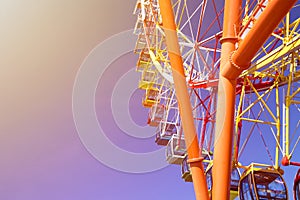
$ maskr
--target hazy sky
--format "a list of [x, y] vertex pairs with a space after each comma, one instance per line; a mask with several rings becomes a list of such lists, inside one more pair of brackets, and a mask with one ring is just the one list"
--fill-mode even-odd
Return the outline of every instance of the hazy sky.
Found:
[[[183, 182], [180, 177], [180, 166], [170, 166], [154, 172], [139, 174], [124, 173], [110, 168], [102, 164], [89, 153], [80, 140], [73, 118], [72, 107], [72, 93], [76, 76], [85, 59], [95, 47], [112, 35], [133, 28], [136, 18], [132, 14], [136, 1], [105, 0], [1, 0], [0, 10], [0, 122], [0, 200], [94, 200], [129, 199], [133, 200], [146, 199], [164, 200], [169, 199], [194, 199], [192, 184]], [[153, 138], [136, 139], [123, 133], [117, 125], [110, 108], [111, 104], [112, 91], [122, 76], [135, 67], [137, 56], [129, 53], [114, 59], [97, 86], [95, 101], [96, 114], [109, 139], [122, 148], [138, 153], [152, 151], [159, 149], [155, 144]], [[135, 93], [129, 98], [123, 100], [130, 104], [130, 115], [138, 125], [145, 125], [146, 119], [146, 110], [140, 106], [142, 91], [129, 91]], [[119, 49], [127, 42], [115, 44], [113, 48]], [[137, 161], [123, 159], [122, 162], [130, 162], [134, 164]], [[130, 74], [133, 80], [137, 80], [138, 74], [134, 75]], [[112, 152], [102, 151], [107, 156]], [[119, 92], [119, 99], [122, 103], [122, 96]]]
[[[50, 0], [12, 0], [2, 0], [0, 8], [0, 78], [1, 82], [0, 125], [0, 199], [10, 200], [61, 199], [84, 200], [109, 199], [165, 199], [187, 195], [191, 199], [193, 195], [191, 184], [184, 184], [180, 178], [180, 169], [173, 166], [159, 172], [137, 175], [122, 173], [105, 166], [91, 156], [80, 141], [74, 123], [72, 113], [72, 90], [76, 75], [87, 54], [101, 42], [113, 34], [133, 28], [136, 18], [132, 14], [136, 1], [96, 0]], [[134, 67], [137, 57], [129, 54], [123, 63], [122, 68], [128, 70]], [[110, 105], [100, 102], [110, 95], [108, 90], [103, 92], [98, 103], [101, 109], [101, 104]], [[142, 143], [152, 145], [151, 149], [157, 149], [152, 139], [148, 140], [143, 140]], [[139, 104], [139, 109], [146, 114], [145, 110], [141, 109]], [[171, 195], [168, 190], [175, 191]], [[119, 71], [115, 66], [111, 68]], [[113, 87], [107, 84], [106, 88]], [[98, 110], [101, 116], [102, 110]]]

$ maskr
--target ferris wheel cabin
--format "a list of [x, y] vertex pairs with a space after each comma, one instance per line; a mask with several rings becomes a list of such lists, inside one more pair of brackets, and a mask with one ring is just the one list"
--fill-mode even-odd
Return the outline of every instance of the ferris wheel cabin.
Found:
[[157, 98], [159, 94], [159, 89], [151, 87], [151, 88], [146, 89], [146, 90], [143, 101], [143, 106], [147, 108], [150, 108], [151, 107], [155, 104], [159, 103], [159, 99]]
[[[139, 58], [136, 65], [137, 65], [137, 66], [136, 70], [142, 72], [144, 71], [142, 70], [149, 68], [150, 65], [151, 67], [151, 60], [150, 55], [147, 48], [145, 48], [141, 50], [139, 54]], [[141, 35], [142, 36], [139, 36], [140, 41], [141, 39], [140, 43], [138, 39], [137, 47], [135, 48], [139, 47], [142, 48], [146, 42], [147, 41], [143, 39], [145, 38]]]
[[154, 70], [144, 70], [142, 73], [141, 78], [139, 82], [139, 89], [147, 89], [152, 87], [156, 84], [155, 83], [156, 74]]
[[300, 200], [300, 169], [299, 169], [295, 177], [294, 184], [294, 189], [293, 187], [294, 193], [294, 199], [296, 200]]
[[181, 164], [181, 169], [182, 179], [186, 182], [192, 182], [192, 175], [190, 169], [189, 163], [187, 161], [187, 157], [188, 159], [187, 155], [186, 155], [183, 160]]
[[[192, 176], [189, 163], [187, 162], [188, 158], [188, 157], [186, 154], [181, 164], [181, 169], [182, 179], [186, 182], [192, 182]], [[206, 151], [203, 151], [202, 153], [202, 157], [204, 157], [203, 163], [204, 171], [206, 172], [208, 168], [212, 163], [212, 159], [210, 153]], [[210, 178], [206, 180], [208, 181], [211, 180]], [[207, 184], [209, 185], [208, 182]]]
[[258, 168], [254, 168], [254, 164], [251, 164], [249, 168], [243, 173], [241, 179], [239, 183], [239, 196], [241, 200], [257, 199], [258, 200], [268, 200], [272, 199], [281, 200], [288, 200], [287, 188], [283, 178], [279, 171], [272, 167], [265, 167], [259, 166]]
[[[234, 200], [238, 195], [238, 189], [240, 178], [240, 173], [238, 169], [237, 168], [233, 168], [231, 172], [230, 192], [230, 200]], [[206, 180], [209, 192], [211, 192], [213, 184], [212, 174], [212, 170], [213, 166], [212, 164], [207, 170], [206, 175]], [[246, 199], [249, 200], [253, 200], [251, 199]]]
[[158, 128], [157, 126], [156, 137], [155, 142], [159, 145], [166, 146], [171, 138], [172, 136], [178, 133], [178, 128], [176, 124], [176, 122], [162, 121], [159, 124]]
[[165, 112], [165, 106], [162, 104], [154, 104], [150, 109], [148, 117], [148, 125], [150, 126], [157, 127], [162, 119], [163, 119]]
[[184, 137], [176, 134], [174, 134], [169, 141], [166, 148], [166, 159], [168, 163], [172, 164], [176, 164], [180, 165], [185, 157], [186, 151], [186, 147]]
[[[146, 39], [145, 34], [141, 33], [139, 34], [138, 35], [138, 36], [134, 51], [134, 53], [139, 54], [144, 50], [148, 50], [146, 49], [147, 47], [147, 43]], [[136, 70], [141, 72], [143, 70], [142, 67], [143, 66], [139, 66], [139, 62], [141, 61], [138, 61]]]

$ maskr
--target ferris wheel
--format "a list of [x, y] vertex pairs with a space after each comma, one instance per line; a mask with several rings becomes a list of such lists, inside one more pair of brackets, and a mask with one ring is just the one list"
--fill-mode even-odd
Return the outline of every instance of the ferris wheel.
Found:
[[[296, 154], [299, 149], [300, 136], [298, 128], [300, 124], [299, 112], [300, 56], [299, 2], [295, 3], [290, 11], [275, 29], [251, 59], [251, 65], [244, 70], [239, 69], [241, 73], [236, 80], [236, 102], [234, 117], [235, 123], [230, 190], [230, 198], [234, 199], [237, 195], [242, 199], [288, 199], [287, 187], [282, 176], [284, 168], [281, 166], [299, 165], [300, 158]], [[210, 1], [173, 0], [172, 7], [180, 51], [182, 58], [185, 78], [188, 89], [191, 108], [200, 148], [202, 154], [208, 189], [210, 191], [213, 184], [212, 173], [215, 141], [218, 87], [221, 59], [221, 45], [227, 38], [223, 38], [224, 5], [216, 0]], [[149, 108], [148, 125], [157, 127], [155, 143], [166, 146], [166, 160], [171, 164], [180, 164], [182, 168], [182, 176], [185, 181], [192, 181], [192, 176], [187, 159], [187, 150], [178, 101], [176, 97], [171, 63], [169, 58], [166, 34], [158, 0], [138, 0], [134, 12], [138, 17], [134, 32], [138, 37], [135, 52], [140, 55], [137, 64], [137, 71], [141, 73], [141, 77], [138, 87], [146, 91], [142, 102], [143, 106]], [[238, 24], [235, 28], [235, 44], [237, 49], [254, 26], [269, 4], [268, 0], [248, 0], [243, 2]], [[253, 152], [253, 144], [255, 150], [260, 156]]]

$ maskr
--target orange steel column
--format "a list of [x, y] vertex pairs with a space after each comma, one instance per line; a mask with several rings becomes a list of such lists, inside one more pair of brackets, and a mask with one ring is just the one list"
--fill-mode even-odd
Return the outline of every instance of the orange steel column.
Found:
[[225, 2], [223, 35], [221, 61], [221, 69], [218, 96], [217, 119], [215, 143], [213, 174], [213, 183], [212, 196], [213, 200], [229, 199], [230, 179], [231, 165], [232, 147], [235, 100], [235, 81], [243, 70], [248, 68], [253, 57], [279, 23], [281, 19], [285, 16], [297, 0], [271, 0], [243, 41], [241, 41], [236, 52], [231, 53], [235, 48], [234, 29], [238, 30], [240, 7], [241, 3], [240, 0], [226, 0]]
[[168, 52], [171, 64], [176, 94], [180, 111], [181, 120], [183, 128], [184, 134], [188, 155], [192, 175], [195, 194], [197, 200], [208, 200], [209, 198], [205, 175], [200, 150], [192, 113], [192, 110], [186, 83], [186, 79], [184, 74], [183, 63], [180, 51], [177, 34], [172, 5], [170, 0], [159, 0], [160, 11], [162, 16], [163, 26], [165, 33]]
[[[215, 200], [226, 200], [230, 198], [230, 184], [232, 161], [232, 149], [234, 124], [235, 98], [236, 80], [230, 80], [220, 75], [219, 79], [218, 94], [216, 126], [215, 141], [213, 168], [213, 176], [212, 199]], [[221, 53], [221, 59], [220, 68], [222, 69], [224, 65], [228, 62], [231, 54], [235, 49], [235, 46], [238, 41], [237, 34], [239, 29], [241, 8], [241, 0], [225, 0], [223, 30], [223, 35], [221, 41], [222, 46]]]
[[271, 0], [267, 5], [265, 9], [259, 17], [255, 22], [252, 29], [248, 33], [243, 41], [240, 42], [239, 46], [237, 51], [233, 53], [232, 57], [228, 63], [224, 66], [221, 73], [223, 76], [233, 80], [237, 78], [243, 70], [247, 69], [250, 65], [252, 59], [263, 44], [272, 33], [277, 26], [280, 22], [293, 6], [297, 0]]

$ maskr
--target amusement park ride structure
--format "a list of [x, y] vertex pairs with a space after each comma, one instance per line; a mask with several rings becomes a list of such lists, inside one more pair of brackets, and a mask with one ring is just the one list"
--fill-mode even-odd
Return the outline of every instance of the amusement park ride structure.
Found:
[[[238, 196], [242, 199], [288, 199], [287, 187], [283, 178], [283, 171], [281, 167], [291, 165], [300, 166], [299, 160], [293, 160], [295, 153], [299, 148], [300, 137], [298, 128], [300, 124], [299, 112], [300, 96], [300, 24], [300, 3], [296, 0], [225, 0], [225, 4], [216, 0], [173, 0], [138, 0], [134, 12], [137, 16], [134, 33], [138, 36], [134, 53], [139, 55], [136, 70], [142, 74], [137, 87], [146, 91], [141, 104], [149, 109], [148, 126], [157, 127], [155, 142], [159, 145], [166, 146], [166, 160], [171, 164], [181, 164], [182, 178], [186, 181], [193, 182], [196, 199], [233, 199]], [[248, 159], [252, 156], [244, 155], [251, 146], [251, 136], [260, 140], [256, 145], [261, 145], [266, 159], [262, 160]], [[294, 198], [299, 200], [299, 171], [294, 183]]]

